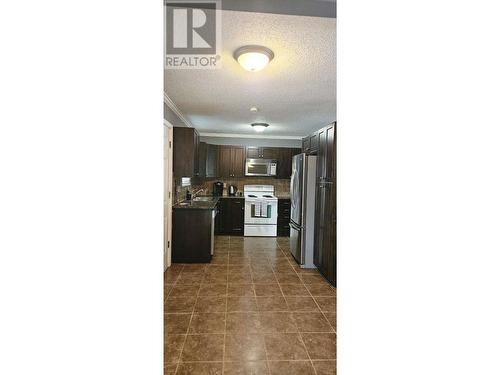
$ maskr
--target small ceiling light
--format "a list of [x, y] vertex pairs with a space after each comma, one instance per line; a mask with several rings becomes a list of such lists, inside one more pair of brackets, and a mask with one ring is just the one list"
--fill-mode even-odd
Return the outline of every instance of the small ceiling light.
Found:
[[252, 123], [251, 125], [254, 129], [254, 130], [258, 132], [262, 132], [270, 125], [266, 123]]
[[253, 105], [250, 109], [251, 112], [258, 112], [258, 108], [254, 106]]
[[274, 53], [268, 48], [262, 46], [250, 45], [238, 48], [234, 53], [234, 57], [242, 67], [248, 71], [256, 72], [262, 70], [274, 57]]

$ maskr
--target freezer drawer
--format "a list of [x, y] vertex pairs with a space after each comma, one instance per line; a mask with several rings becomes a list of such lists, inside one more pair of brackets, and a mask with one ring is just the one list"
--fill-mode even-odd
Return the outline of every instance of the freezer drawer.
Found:
[[302, 264], [302, 230], [298, 227], [290, 223], [290, 251], [293, 256], [298, 263], [298, 264]]

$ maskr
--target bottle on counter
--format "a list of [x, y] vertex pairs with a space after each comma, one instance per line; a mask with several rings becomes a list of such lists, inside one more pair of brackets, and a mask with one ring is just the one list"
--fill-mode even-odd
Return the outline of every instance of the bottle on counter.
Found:
[[190, 191], [188, 189], [186, 192], [186, 200], [191, 201], [192, 197], [192, 195]]

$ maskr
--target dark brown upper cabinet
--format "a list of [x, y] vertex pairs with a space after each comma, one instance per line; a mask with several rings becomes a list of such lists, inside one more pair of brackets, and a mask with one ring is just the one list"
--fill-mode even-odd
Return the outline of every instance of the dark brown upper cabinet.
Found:
[[292, 167], [292, 159], [294, 155], [301, 153], [301, 148], [277, 148], [277, 171], [276, 178], [286, 179], [291, 177]]
[[196, 177], [200, 176], [199, 165], [199, 134], [195, 128], [173, 127], [173, 173], [175, 177]]
[[212, 178], [217, 177], [217, 161], [218, 145], [208, 144], [204, 142], [199, 142], [198, 150], [199, 170], [198, 176], [204, 178]]
[[216, 145], [211, 144], [207, 144], [206, 161], [206, 170], [205, 177], [210, 178], [218, 177], [217, 165], [218, 159], [218, 146]]
[[316, 155], [318, 151], [319, 147], [319, 131], [318, 131], [302, 139], [302, 152], [312, 155]]
[[244, 177], [245, 173], [245, 147], [241, 146], [219, 146], [218, 155], [218, 177]]
[[198, 149], [198, 173], [199, 177], [206, 177], [206, 173], [207, 147], [207, 143], [203, 142], [199, 142]]
[[246, 149], [246, 158], [255, 159], [277, 159], [279, 154], [278, 150], [280, 150], [278, 148], [268, 147], [258, 147], [248, 146]]

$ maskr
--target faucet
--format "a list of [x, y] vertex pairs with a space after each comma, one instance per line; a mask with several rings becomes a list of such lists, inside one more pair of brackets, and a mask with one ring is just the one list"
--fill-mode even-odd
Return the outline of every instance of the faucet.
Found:
[[195, 192], [192, 194], [192, 198], [195, 198], [198, 194], [198, 193], [202, 192], [202, 193], [206, 190], [204, 189], [199, 189], [199, 190]]

